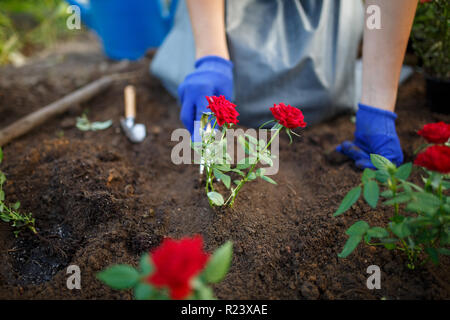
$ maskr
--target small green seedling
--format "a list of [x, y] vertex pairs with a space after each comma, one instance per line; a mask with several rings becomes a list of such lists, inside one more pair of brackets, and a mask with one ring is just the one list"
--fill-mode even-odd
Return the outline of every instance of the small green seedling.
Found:
[[77, 117], [76, 127], [80, 130], [83, 131], [98, 131], [108, 129], [112, 124], [112, 120], [108, 120], [103, 122], [92, 122], [88, 119], [87, 112], [82, 112], [84, 113], [80, 116], [82, 117]]
[[[27, 228], [36, 234], [37, 232], [35, 228], [35, 219], [33, 218], [31, 213], [23, 214], [19, 212], [20, 202], [17, 202], [11, 206], [7, 205], [5, 202], [5, 193], [3, 189], [3, 185], [6, 181], [6, 177], [4, 173], [0, 170], [0, 219], [7, 223], [11, 223], [12, 227], [16, 229], [14, 233], [17, 237], [21, 229]], [[3, 157], [3, 152], [0, 147], [0, 164], [2, 163]]]

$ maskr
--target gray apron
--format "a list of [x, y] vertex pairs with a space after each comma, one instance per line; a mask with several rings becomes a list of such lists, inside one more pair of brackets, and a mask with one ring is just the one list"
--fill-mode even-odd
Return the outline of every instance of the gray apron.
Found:
[[[234, 99], [240, 114], [240, 125], [257, 126], [272, 118], [269, 109], [275, 103], [283, 102], [302, 109], [306, 122], [310, 125], [324, 120], [342, 112], [356, 109], [356, 104], [359, 94], [355, 89], [355, 65], [358, 45], [362, 35], [364, 14], [362, 0], [226, 0], [226, 31], [231, 60], [234, 64]], [[151, 66], [151, 72], [161, 80], [163, 84], [172, 95], [177, 96], [177, 88], [187, 75], [194, 70], [195, 54], [195, 46], [188, 12], [184, 0], [181, 0], [177, 10], [174, 26], [155, 56]]]

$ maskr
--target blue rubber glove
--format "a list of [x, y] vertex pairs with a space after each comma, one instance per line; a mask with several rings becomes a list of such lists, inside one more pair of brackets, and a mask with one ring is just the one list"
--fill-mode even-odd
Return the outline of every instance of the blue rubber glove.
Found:
[[188, 75], [178, 88], [178, 93], [182, 107], [181, 106], [180, 118], [185, 127], [188, 129], [192, 136], [194, 132], [194, 121], [200, 121], [201, 117], [204, 112], [208, 112], [207, 108], [208, 102], [205, 96], [216, 96], [223, 95], [230, 100], [233, 93], [233, 62], [217, 56], [206, 56], [197, 60], [195, 64], [195, 71]]
[[356, 128], [354, 136], [355, 138], [353, 142], [345, 141], [335, 149], [353, 159], [357, 167], [362, 168], [374, 168], [370, 160], [371, 153], [380, 155], [388, 159], [398, 166], [403, 162], [403, 155], [399, 139], [396, 132], [395, 123], [397, 115], [390, 111], [379, 109], [365, 105], [359, 103], [359, 109], [356, 115]]

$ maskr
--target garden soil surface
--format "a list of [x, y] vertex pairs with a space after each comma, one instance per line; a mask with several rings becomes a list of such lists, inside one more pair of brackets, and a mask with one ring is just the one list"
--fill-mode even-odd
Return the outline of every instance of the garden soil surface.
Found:
[[[214, 288], [219, 299], [450, 299], [450, 260], [444, 257], [439, 266], [428, 264], [413, 271], [406, 268], [407, 260], [403, 254], [361, 244], [346, 260], [337, 257], [347, 238], [344, 231], [356, 221], [364, 219], [374, 226], [383, 226], [392, 214], [391, 208], [380, 206], [375, 211], [360, 199], [344, 216], [332, 216], [345, 194], [360, 181], [361, 172], [349, 161], [332, 153], [333, 148], [344, 140], [351, 140], [354, 128], [350, 115], [343, 115], [317, 126], [306, 128], [291, 146], [285, 136], [280, 143], [280, 171], [274, 178], [278, 186], [259, 180], [246, 184], [233, 208], [213, 209], [209, 205], [195, 165], [173, 165], [170, 152], [177, 141], [171, 141], [172, 130], [181, 127], [177, 103], [147, 71], [151, 55], [134, 64], [109, 62], [91, 42], [88, 46], [73, 45], [70, 50], [62, 49], [38, 58], [22, 68], [4, 67], [0, 68], [0, 128], [105, 74], [120, 70], [137, 72], [129, 82], [118, 82], [93, 99], [50, 121], [4, 148], [5, 159], [1, 167], [8, 179], [5, 189], [8, 202], [20, 201], [23, 209], [35, 216], [38, 236], [24, 230], [16, 239], [10, 226], [2, 221], [0, 230], [0, 299], [132, 299], [132, 292], [111, 290], [95, 278], [96, 273], [110, 265], [120, 263], [136, 265], [141, 254], [158, 246], [164, 237], [180, 238], [200, 233], [204, 238], [206, 249], [212, 251], [229, 239], [235, 244], [231, 269], [225, 280]], [[407, 162], [413, 160], [415, 149], [424, 142], [415, 133], [425, 122], [450, 121], [450, 117], [431, 113], [425, 100], [424, 81], [421, 75], [416, 74], [400, 88], [397, 108], [398, 116], [397, 127]], [[130, 83], [137, 87], [138, 121], [147, 124], [149, 136], [142, 144], [130, 144], [120, 130], [119, 120], [123, 112], [123, 87]], [[90, 120], [101, 121], [112, 119], [115, 123], [107, 130], [95, 132], [81, 132], [75, 126], [76, 117], [87, 109]], [[370, 290], [366, 288], [367, 268], [371, 265], [381, 266], [381, 290]], [[66, 286], [68, 265], [79, 265], [81, 272], [81, 290], [69, 290]], [[416, 182], [420, 182], [420, 170], [412, 173]]]

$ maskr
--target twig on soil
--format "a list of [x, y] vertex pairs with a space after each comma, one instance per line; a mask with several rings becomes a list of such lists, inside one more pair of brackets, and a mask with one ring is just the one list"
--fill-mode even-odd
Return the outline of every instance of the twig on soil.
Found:
[[0, 146], [3, 146], [15, 139], [25, 134], [44, 123], [46, 121], [56, 116], [65, 112], [73, 106], [88, 100], [107, 88], [115, 81], [119, 81], [129, 79], [135, 77], [139, 73], [135, 71], [136, 72], [119, 73], [105, 76], [67, 95], [61, 99], [54, 102], [22, 118], [0, 131]]

